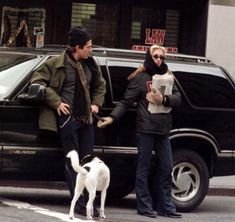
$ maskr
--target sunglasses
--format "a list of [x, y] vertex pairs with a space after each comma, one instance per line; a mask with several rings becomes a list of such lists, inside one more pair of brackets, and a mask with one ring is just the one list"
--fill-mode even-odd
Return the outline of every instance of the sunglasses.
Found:
[[156, 59], [164, 60], [166, 58], [162, 55], [160, 55], [156, 54], [152, 56], [154, 60], [155, 59], [158, 60]]

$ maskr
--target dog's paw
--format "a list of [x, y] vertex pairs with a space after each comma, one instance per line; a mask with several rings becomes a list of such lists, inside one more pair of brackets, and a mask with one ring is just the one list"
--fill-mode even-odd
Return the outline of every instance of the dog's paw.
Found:
[[92, 216], [91, 215], [87, 215], [87, 219], [90, 220], [92, 220]]
[[100, 212], [100, 217], [102, 218], [106, 218], [106, 215], [102, 212]]
[[104, 210], [102, 209], [100, 209], [100, 217], [102, 218], [106, 218], [105, 213], [104, 215]]
[[100, 215], [101, 218], [106, 218], [106, 215], [102, 214], [104, 215]]
[[69, 219], [72, 220], [74, 220], [74, 218], [75, 220], [74, 215], [69, 215]]

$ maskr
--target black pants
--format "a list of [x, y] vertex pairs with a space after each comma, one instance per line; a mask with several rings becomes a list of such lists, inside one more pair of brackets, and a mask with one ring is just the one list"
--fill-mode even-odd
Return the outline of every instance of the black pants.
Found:
[[[58, 118], [59, 131], [61, 143], [64, 149], [65, 156], [66, 156], [68, 152], [74, 149], [78, 152], [80, 161], [84, 156], [89, 155], [93, 154], [94, 134], [93, 125], [82, 124], [77, 122], [71, 115], [63, 115], [59, 117]], [[73, 197], [74, 193], [74, 189], [76, 180], [76, 173], [72, 168], [70, 159], [66, 158], [65, 165], [65, 174], [67, 181], [67, 182], [71, 197]], [[83, 201], [84, 194], [83, 192], [83, 197], [79, 198], [80, 202], [81, 204], [85, 204], [84, 201], [86, 202], [86, 200]], [[85, 199], [89, 198], [88, 197], [85, 192]]]

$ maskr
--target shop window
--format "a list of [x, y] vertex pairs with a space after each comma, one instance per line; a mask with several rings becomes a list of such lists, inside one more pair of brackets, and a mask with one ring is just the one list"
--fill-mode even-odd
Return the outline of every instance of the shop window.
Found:
[[4, 6], [2, 12], [3, 16], [2, 23], [1, 28], [2, 26], [1, 33], [1, 45], [12, 47], [16, 46], [17, 47], [30, 47], [36, 45], [36, 39], [35, 28], [41, 28], [43, 31], [45, 27], [46, 10], [42, 8], [21, 8]]
[[112, 5], [93, 4], [83, 3], [77, 3], [73, 2], [72, 11], [71, 26], [83, 26], [92, 34], [93, 38], [93, 44], [97, 45], [109, 47], [117, 47], [117, 40], [118, 32], [117, 34], [118, 20], [118, 13], [119, 9], [118, 6]]
[[134, 49], [138, 48], [140, 50], [146, 50], [146, 45], [147, 47], [153, 44], [164, 45], [168, 50], [170, 52], [177, 52], [178, 42], [179, 17], [179, 10], [174, 10], [150, 8], [140, 8], [134, 7], [132, 10], [132, 15], [131, 36], [131, 40], [132, 48]]

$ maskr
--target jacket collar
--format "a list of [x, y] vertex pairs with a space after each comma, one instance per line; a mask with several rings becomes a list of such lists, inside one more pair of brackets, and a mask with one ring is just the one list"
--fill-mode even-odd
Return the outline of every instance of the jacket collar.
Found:
[[68, 50], [64, 50], [61, 55], [60, 54], [57, 58], [57, 61], [55, 65], [56, 68], [61, 68], [66, 66], [64, 64], [65, 62], [66, 51]]

